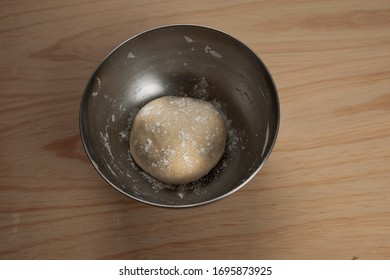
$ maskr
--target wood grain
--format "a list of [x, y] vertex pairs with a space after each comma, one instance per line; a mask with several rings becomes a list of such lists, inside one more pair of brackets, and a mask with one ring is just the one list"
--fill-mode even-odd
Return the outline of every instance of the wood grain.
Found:
[[[386, 0], [362, 1], [345, 0], [253, 1], [96, 1], [0, 1], [0, 140], [0, 259], [303, 259], [390, 259], [390, 2]], [[195, 23], [220, 29], [240, 39], [259, 54], [271, 71], [279, 91], [281, 106], [281, 126], [276, 146], [264, 169], [243, 189], [224, 200], [199, 208], [176, 210], [152, 207], [128, 199], [107, 185], [89, 163], [81, 145], [78, 130], [78, 113], [80, 98], [87, 80], [100, 60], [120, 42], [148, 28], [173, 23]]]

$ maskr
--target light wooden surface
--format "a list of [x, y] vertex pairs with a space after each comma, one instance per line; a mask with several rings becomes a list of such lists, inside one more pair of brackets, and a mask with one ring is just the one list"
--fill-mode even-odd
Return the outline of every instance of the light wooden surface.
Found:
[[[390, 0], [362, 1], [319, 0], [228, 1], [35, 1], [0, 1], [0, 259], [170, 259], [390, 259]], [[281, 126], [276, 146], [264, 169], [244, 188], [224, 200], [198, 208], [175, 210], [148, 206], [125, 197], [109, 186], [97, 173], [87, 159], [80, 142], [78, 127], [78, 113], [80, 98], [88, 78], [101, 59], [120, 42], [146, 29], [171, 23], [191, 23], [205, 25], [220, 29], [243, 41], [259, 54], [269, 68], [279, 90], [281, 106]]]

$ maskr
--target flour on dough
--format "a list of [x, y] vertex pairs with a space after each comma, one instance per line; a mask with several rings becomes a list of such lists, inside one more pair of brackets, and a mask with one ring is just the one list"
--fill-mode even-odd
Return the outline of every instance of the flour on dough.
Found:
[[224, 152], [226, 141], [226, 130], [223, 118], [214, 106], [206, 101], [185, 97], [165, 96], [154, 100], [145, 105], [138, 113], [135, 118], [130, 133], [130, 152], [136, 163], [145, 171], [157, 179], [167, 184], [183, 184], [195, 181], [206, 175], [220, 160]]

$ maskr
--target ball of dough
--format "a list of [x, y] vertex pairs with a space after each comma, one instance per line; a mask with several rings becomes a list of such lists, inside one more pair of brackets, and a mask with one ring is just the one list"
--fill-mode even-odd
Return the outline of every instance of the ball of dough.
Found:
[[165, 96], [154, 100], [145, 105], [136, 115], [130, 133], [130, 152], [136, 163], [145, 171], [157, 179], [168, 184], [182, 184], [191, 182], [199, 179], [205, 175], [218, 163], [224, 152], [226, 141], [226, 130], [223, 118], [213, 105], [205, 101], [186, 97]]

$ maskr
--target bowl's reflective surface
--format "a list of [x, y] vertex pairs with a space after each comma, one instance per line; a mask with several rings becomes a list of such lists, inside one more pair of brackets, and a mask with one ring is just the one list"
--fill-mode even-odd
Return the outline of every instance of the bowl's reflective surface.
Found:
[[[263, 64], [254, 53], [237, 40], [222, 32], [204, 27], [185, 25], [163, 27], [145, 32], [130, 39], [114, 50], [99, 66], [88, 83], [81, 101], [80, 116], [80, 127], [82, 140], [86, 151], [91, 161], [100, 174], [113, 186], [125, 194], [137, 200], [159, 206], [180, 207], [199, 205], [219, 199], [233, 192], [242, 186], [259, 170], [271, 151], [276, 138], [279, 124], [279, 105], [276, 89], [268, 72]], [[226, 152], [220, 163], [211, 173], [201, 180], [187, 186], [165, 186], [145, 175], [134, 163], [130, 155], [128, 142], [132, 119], [141, 107], [151, 100], [164, 95], [192, 96], [216, 103], [228, 120], [230, 132]]]

